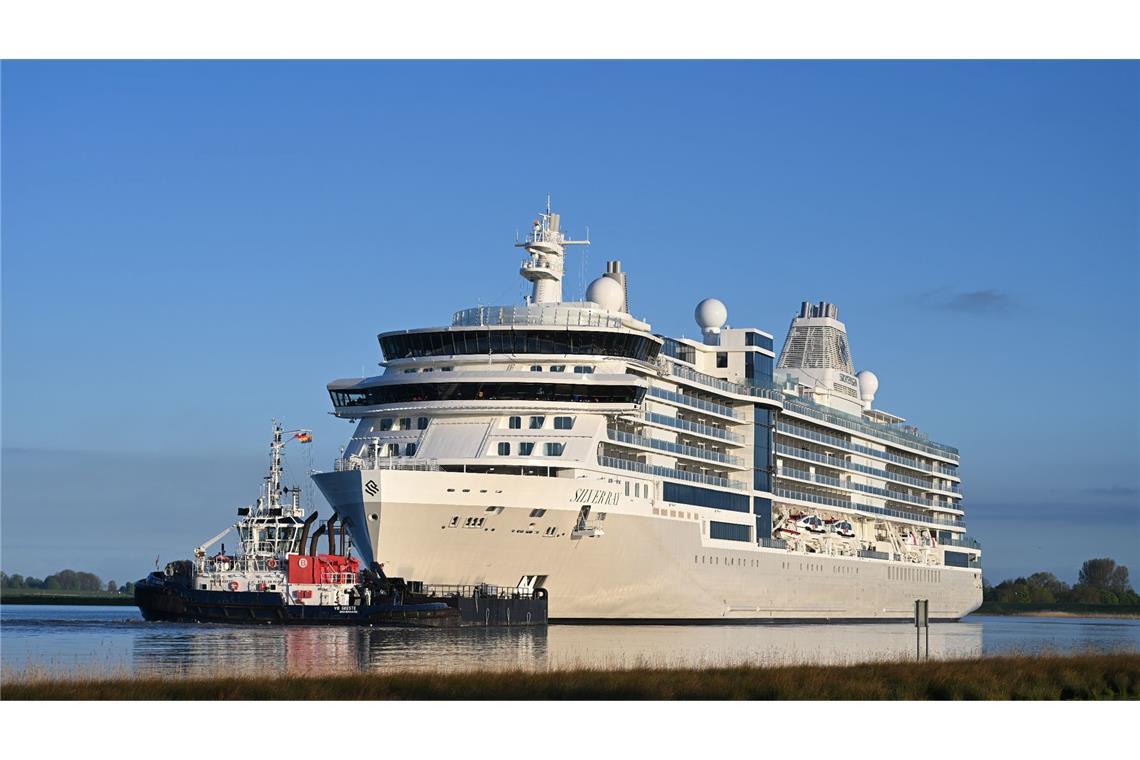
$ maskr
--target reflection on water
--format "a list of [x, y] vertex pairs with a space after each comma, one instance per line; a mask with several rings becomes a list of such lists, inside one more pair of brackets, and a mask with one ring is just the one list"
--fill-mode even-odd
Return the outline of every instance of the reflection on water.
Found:
[[[0, 608], [0, 656], [5, 675], [33, 669], [60, 672], [156, 672], [186, 674], [357, 671], [381, 672], [403, 669], [468, 670], [479, 668], [517, 668], [540, 669], [573, 667], [698, 666], [742, 664], [813, 663], [835, 664], [915, 657], [916, 630], [908, 624], [865, 624], [718, 626], [552, 626], [548, 628], [435, 630], [392, 628], [291, 627], [241, 627], [147, 623], [131, 608], [7, 606]], [[988, 617], [971, 617], [967, 622], [932, 625], [929, 642], [931, 658], [958, 658], [1013, 651], [1048, 651], [1140, 649], [1140, 621]]]

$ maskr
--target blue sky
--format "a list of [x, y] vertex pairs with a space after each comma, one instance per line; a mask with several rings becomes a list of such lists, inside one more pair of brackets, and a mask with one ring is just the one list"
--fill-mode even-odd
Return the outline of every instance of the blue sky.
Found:
[[661, 332], [693, 335], [692, 306], [705, 295], [725, 300], [732, 324], [767, 329], [780, 343], [800, 300], [831, 300], [848, 326], [855, 364], [880, 376], [877, 404], [961, 449], [969, 531], [982, 541], [990, 580], [1047, 568], [1072, 581], [1083, 558], [1110, 555], [1140, 571], [1140, 435], [1138, 431], [1140, 82], [1137, 63], [553, 62], [5, 62], [2, 67], [3, 569], [41, 576], [70, 565], [122, 581], [143, 574], [155, 559], [183, 556], [257, 494], [270, 417], [315, 429], [316, 443], [289, 453], [296, 472], [330, 466], [350, 427], [330, 417], [324, 385], [332, 378], [377, 372], [376, 332], [447, 323], [453, 311], [470, 305], [517, 302], [524, 291], [512, 242], [550, 192], [571, 233], [589, 228], [594, 245], [570, 254], [569, 296], [616, 258], [629, 270], [632, 309]]

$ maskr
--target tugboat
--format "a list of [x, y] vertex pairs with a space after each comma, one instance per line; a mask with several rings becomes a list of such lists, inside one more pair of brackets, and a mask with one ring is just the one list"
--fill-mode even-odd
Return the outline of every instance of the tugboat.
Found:
[[[306, 517], [300, 502], [300, 489], [282, 486], [281, 453], [288, 441], [312, 442], [310, 430], [287, 431], [274, 419], [270, 468], [256, 505], [238, 508], [238, 522], [196, 548], [193, 560], [174, 561], [135, 584], [135, 601], [146, 620], [171, 622], [435, 626], [544, 625], [547, 621], [547, 594], [544, 588], [477, 586], [429, 586], [417, 581], [386, 577], [380, 563], [364, 569], [352, 554], [347, 528], [334, 516], [309, 533], [319, 516], [315, 511]], [[241, 548], [229, 555], [224, 544], [211, 556], [209, 550], [235, 528]], [[327, 553], [318, 553], [322, 538], [327, 539]]]

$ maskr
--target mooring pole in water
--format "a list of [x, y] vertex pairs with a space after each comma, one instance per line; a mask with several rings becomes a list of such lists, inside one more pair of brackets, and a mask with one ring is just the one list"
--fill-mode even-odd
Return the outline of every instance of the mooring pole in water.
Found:
[[916, 650], [916, 659], [922, 659], [921, 645], [922, 629], [926, 628], [926, 658], [929, 659], [929, 623], [928, 610], [929, 600], [919, 599], [915, 599], [915, 606]]

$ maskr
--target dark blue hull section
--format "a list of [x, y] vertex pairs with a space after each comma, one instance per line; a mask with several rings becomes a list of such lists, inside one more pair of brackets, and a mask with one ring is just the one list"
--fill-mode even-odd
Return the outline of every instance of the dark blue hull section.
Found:
[[153, 575], [135, 585], [135, 601], [146, 620], [189, 623], [418, 626], [434, 627], [543, 625], [547, 623], [547, 599], [545, 593], [524, 597], [406, 595], [397, 603], [389, 597], [368, 605], [309, 605], [287, 604], [278, 592], [220, 591], [196, 590], [176, 581]]

